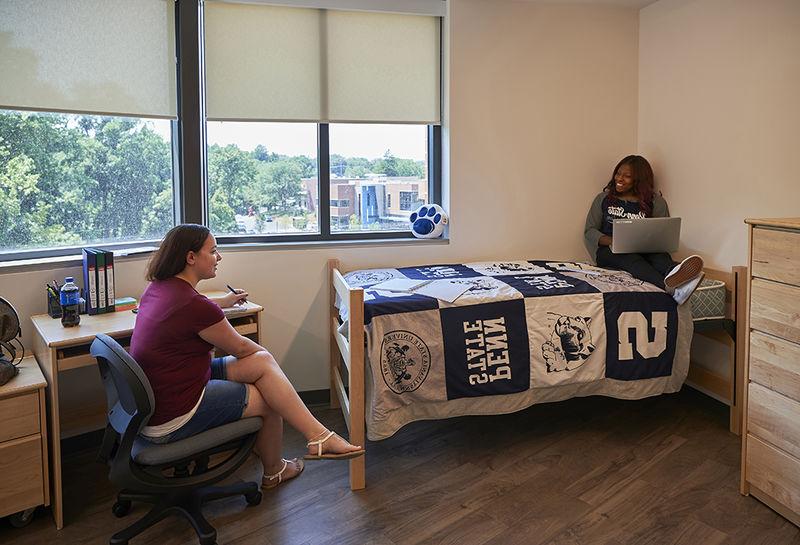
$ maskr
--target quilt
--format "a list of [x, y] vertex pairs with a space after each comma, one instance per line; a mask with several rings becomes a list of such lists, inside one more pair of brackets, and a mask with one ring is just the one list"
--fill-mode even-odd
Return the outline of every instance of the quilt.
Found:
[[[678, 307], [669, 294], [624, 272], [599, 268], [585, 263], [533, 260], [436, 265], [352, 271], [344, 276], [351, 286], [365, 289], [367, 436], [371, 441], [386, 438], [411, 421], [475, 414], [499, 414], [517, 411], [534, 404], [579, 396], [600, 395], [631, 399], [678, 391], [686, 378], [693, 325], [688, 305]], [[469, 288], [452, 303], [420, 294], [385, 291], [373, 287], [393, 277], [461, 284]]]

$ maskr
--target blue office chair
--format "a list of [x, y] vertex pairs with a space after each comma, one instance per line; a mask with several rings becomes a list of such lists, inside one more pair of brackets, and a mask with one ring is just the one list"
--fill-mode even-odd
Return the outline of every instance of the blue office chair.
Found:
[[[108, 421], [99, 458], [110, 465], [110, 480], [121, 489], [112, 510], [117, 517], [126, 516], [133, 500], [154, 504], [150, 511], [141, 519], [110, 538], [111, 545], [121, 545], [169, 515], [181, 515], [189, 521], [197, 532], [201, 545], [215, 545], [216, 531], [201, 513], [201, 504], [206, 501], [243, 494], [249, 506], [259, 504], [262, 496], [257, 483], [249, 482], [220, 487], [210, 487], [232, 474], [248, 457], [262, 424], [260, 417], [242, 419], [172, 443], [154, 444], [140, 437], [139, 433], [153, 413], [154, 395], [144, 372], [131, 356], [111, 337], [99, 333], [91, 346], [91, 355], [97, 358], [108, 401]], [[226, 452], [223, 459], [210, 465], [210, 456]]]

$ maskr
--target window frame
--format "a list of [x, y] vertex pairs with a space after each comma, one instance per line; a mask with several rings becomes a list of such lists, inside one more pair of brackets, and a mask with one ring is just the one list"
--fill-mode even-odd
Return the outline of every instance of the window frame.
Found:
[[[202, 32], [203, 18], [202, 0], [182, 0], [175, 3], [176, 47], [176, 93], [178, 118], [172, 122], [173, 202], [175, 223], [195, 223], [207, 225], [209, 219], [204, 59]], [[224, 245], [269, 244], [340, 241], [373, 241], [389, 239], [402, 239], [417, 240], [410, 231], [332, 231], [330, 208], [330, 144], [328, 123], [317, 123], [317, 146], [318, 200], [328, 206], [318, 206], [319, 233], [270, 235], [221, 235], [216, 239]], [[79, 255], [82, 248], [91, 247], [114, 251], [124, 249], [157, 246], [161, 240], [138, 240], [51, 248], [39, 248], [9, 252], [0, 251], [0, 263], [12, 261], [30, 260]], [[442, 205], [442, 136], [441, 125], [427, 125], [427, 150], [428, 194], [430, 203]], [[443, 45], [440, 41], [440, 72], [442, 68]], [[440, 83], [439, 99], [442, 103], [443, 83]], [[440, 18], [440, 37], [442, 36], [443, 18]]]

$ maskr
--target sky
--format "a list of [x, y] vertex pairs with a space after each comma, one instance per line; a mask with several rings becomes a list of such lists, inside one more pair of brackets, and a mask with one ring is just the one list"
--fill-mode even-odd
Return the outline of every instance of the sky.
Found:
[[[421, 125], [330, 124], [330, 153], [350, 157], [364, 157], [368, 159], [375, 159], [383, 156], [388, 148], [395, 157], [407, 159], [426, 160], [427, 126]], [[269, 152], [292, 156], [305, 155], [312, 158], [316, 156], [316, 124], [309, 123], [208, 122], [207, 135], [209, 144], [217, 144], [221, 145], [236, 144], [240, 149], [251, 151], [259, 144], [264, 145]], [[170, 121], [153, 120], [148, 122], [154, 130], [166, 139], [170, 138]]]

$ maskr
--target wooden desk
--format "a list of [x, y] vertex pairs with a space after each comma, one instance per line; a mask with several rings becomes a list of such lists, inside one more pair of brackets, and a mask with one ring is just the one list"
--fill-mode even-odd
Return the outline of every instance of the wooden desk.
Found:
[[[49, 487], [45, 390], [46, 382], [34, 358], [26, 356], [19, 365], [20, 373], [0, 388], [0, 472], [3, 476], [0, 491], [0, 517], [11, 515], [28, 517], [33, 515], [28, 511], [38, 506], [50, 504]], [[19, 519], [16, 524], [24, 524], [25, 520]]]
[[[62, 411], [59, 404], [59, 373], [96, 365], [96, 360], [90, 354], [90, 346], [97, 333], [104, 333], [114, 338], [124, 347], [128, 349], [136, 315], [131, 310], [91, 316], [82, 315], [79, 326], [68, 328], [62, 327], [60, 321], [45, 314], [31, 317], [34, 328], [34, 353], [47, 380], [47, 398], [50, 436], [51, 482], [53, 513], [57, 528], [63, 528], [61, 449], [60, 443], [62, 439], [105, 428], [107, 408], [104, 397], [99, 396], [71, 410]], [[226, 312], [226, 316], [238, 332], [260, 344], [262, 306], [249, 302], [234, 312]], [[206, 295], [221, 295], [220, 291]]]

